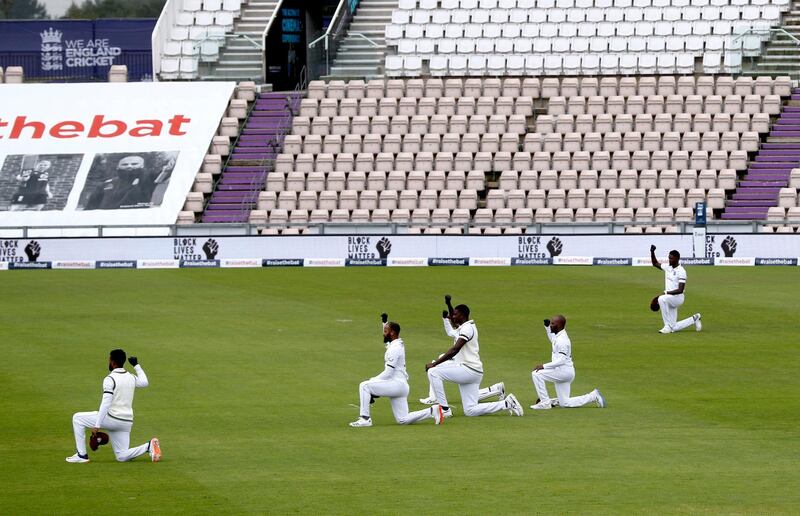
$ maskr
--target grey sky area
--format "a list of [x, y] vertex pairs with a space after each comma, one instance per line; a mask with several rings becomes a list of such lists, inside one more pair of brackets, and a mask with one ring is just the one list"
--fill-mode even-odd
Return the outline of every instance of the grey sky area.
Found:
[[[46, 8], [50, 16], [54, 17], [58, 17], [63, 16], [67, 9], [71, 4], [73, 0], [40, 0], [41, 2]], [[80, 0], [77, 3], [81, 4]]]

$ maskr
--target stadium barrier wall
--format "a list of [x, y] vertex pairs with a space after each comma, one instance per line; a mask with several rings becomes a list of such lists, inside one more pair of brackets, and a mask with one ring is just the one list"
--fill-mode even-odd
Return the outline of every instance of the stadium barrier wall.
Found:
[[2, 86], [0, 109], [0, 228], [27, 226], [147, 225], [174, 224], [234, 91], [234, 82], [194, 82], [190, 83], [140, 83], [8, 84]]
[[800, 255], [800, 237], [789, 235], [765, 235], [739, 234], [707, 236], [702, 249], [694, 249], [692, 234], [678, 235], [447, 236], [364, 236], [208, 237], [153, 238], [19, 239], [0, 240], [0, 269], [26, 269], [165, 268], [295, 266], [319, 267], [368, 266], [514, 266], [541, 265], [604, 266], [650, 266], [649, 245], [656, 244], [660, 260], [672, 249], [680, 251], [685, 265], [758, 266], [797, 266]]
[[151, 81], [153, 76], [151, 37], [156, 19], [100, 19], [96, 20], [69, 20], [19, 21], [5, 20], [0, 22], [0, 67], [23, 66], [26, 81], [107, 81], [111, 65], [127, 65], [129, 81]]

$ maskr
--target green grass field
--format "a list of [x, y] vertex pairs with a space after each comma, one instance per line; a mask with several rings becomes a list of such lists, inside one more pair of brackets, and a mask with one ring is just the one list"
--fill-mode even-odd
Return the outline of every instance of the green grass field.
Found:
[[[663, 275], [652, 268], [436, 268], [410, 269], [379, 268], [137, 271], [9, 271], [0, 275], [3, 297], [0, 313], [0, 484], [3, 514], [116, 512], [416, 514], [569, 513], [703, 513], [796, 514], [800, 508], [800, 349], [796, 303], [799, 272], [796, 268], [688, 268], [687, 301], [680, 316], [703, 312], [704, 331], [659, 336], [660, 316], [647, 310], [648, 301], [663, 288]], [[382, 370], [381, 310], [402, 324], [410, 376], [412, 411], [428, 390], [423, 364], [450, 346], [440, 319], [445, 292], [470, 306], [479, 328], [486, 385], [502, 379], [527, 407], [536, 400], [529, 374], [533, 364], [549, 360], [549, 346], [540, 319], [561, 311], [567, 316], [577, 374], [572, 393], [581, 394], [597, 386], [607, 398], [608, 408], [561, 409], [514, 418], [504, 413], [474, 419], [462, 416], [456, 388], [449, 387], [456, 415], [439, 428], [430, 420], [407, 428], [395, 425], [387, 400], [378, 400], [373, 411], [374, 428], [352, 429], [346, 424], [357, 417], [357, 385]], [[98, 409], [109, 349], [120, 346], [139, 357], [152, 386], [137, 393], [132, 445], [159, 436], [165, 459], [156, 465], [146, 457], [119, 465], [107, 447], [92, 455], [90, 464], [74, 465], [63, 462], [73, 451], [71, 413]]]

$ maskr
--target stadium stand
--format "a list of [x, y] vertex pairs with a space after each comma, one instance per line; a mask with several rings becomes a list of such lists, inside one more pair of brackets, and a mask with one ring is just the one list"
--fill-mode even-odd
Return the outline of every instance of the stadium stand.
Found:
[[650, 231], [674, 230], [673, 221], [691, 221], [693, 203], [707, 199], [709, 206], [720, 214], [737, 183], [737, 172], [748, 168], [748, 152], [759, 150], [760, 134], [769, 132], [770, 116], [781, 112], [781, 96], [790, 94], [790, 80], [760, 77], [647, 77], [593, 78], [427, 79], [312, 82], [277, 161], [250, 221], [288, 224], [301, 231], [313, 222], [408, 222], [419, 231], [457, 233], [469, 224], [473, 231], [516, 233], [532, 223], [629, 221], [654, 224]]
[[154, 33], [155, 50], [161, 54], [157, 72], [161, 80], [196, 79], [202, 75], [209, 78], [242, 80], [261, 76], [262, 51], [256, 43], [261, 41], [262, 35], [279, 4], [278, 0], [251, 0], [247, 3], [240, 0], [171, 0], [167, 6], [169, 16], [163, 17], [163, 27], [159, 26]]
[[418, 76], [427, 70], [433, 76], [456, 75], [543, 75], [694, 74], [697, 66], [705, 73], [737, 73], [741, 71], [741, 57], [761, 54], [762, 42], [769, 39], [769, 29], [779, 25], [782, 10], [789, 10], [788, 0], [772, 3], [758, 2], [687, 0], [444, 0], [440, 3], [427, 0], [401, 0], [387, 28], [387, 44], [396, 47], [398, 55], [386, 57], [386, 73], [390, 76]]

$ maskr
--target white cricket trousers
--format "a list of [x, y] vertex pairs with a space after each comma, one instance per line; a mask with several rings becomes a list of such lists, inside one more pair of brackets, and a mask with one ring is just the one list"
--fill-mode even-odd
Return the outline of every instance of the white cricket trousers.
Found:
[[433, 411], [429, 408], [409, 413], [407, 399], [409, 391], [409, 387], [407, 383], [399, 380], [380, 380], [374, 379], [362, 382], [359, 386], [360, 402], [360, 416], [370, 417], [370, 401], [372, 396], [379, 396], [389, 398], [394, 416], [398, 424], [412, 424], [425, 419], [433, 417]]
[[575, 397], [570, 397], [571, 383], [574, 379], [575, 375], [575, 371], [573, 367], [563, 366], [551, 369], [543, 369], [532, 372], [532, 380], [540, 402], [550, 403], [550, 397], [546, 386], [546, 382], [550, 382], [554, 384], [557, 398], [561, 407], [568, 408], [580, 407], [586, 405], [595, 401], [595, 395], [591, 393]]
[[688, 327], [694, 324], [694, 318], [690, 317], [677, 322], [678, 309], [684, 302], [684, 294], [674, 295], [670, 295], [664, 294], [658, 297], [658, 300], [664, 325], [674, 331], [679, 331]]
[[493, 413], [507, 409], [505, 401], [479, 403], [479, 387], [484, 375], [455, 362], [449, 361], [427, 370], [430, 384], [434, 391], [436, 400], [444, 407], [449, 407], [446, 397], [443, 381], [449, 381], [455, 383], [459, 386], [464, 413], [467, 416], [479, 416]]
[[[132, 423], [114, 419], [110, 417], [106, 417], [102, 429], [107, 431], [117, 461], [122, 462], [131, 460], [148, 452], [149, 442], [133, 448], [129, 448]], [[97, 421], [98, 411], [84, 412], [75, 413], [72, 420], [77, 452], [81, 455], [87, 455], [86, 444], [86, 431], [93, 428]]]

